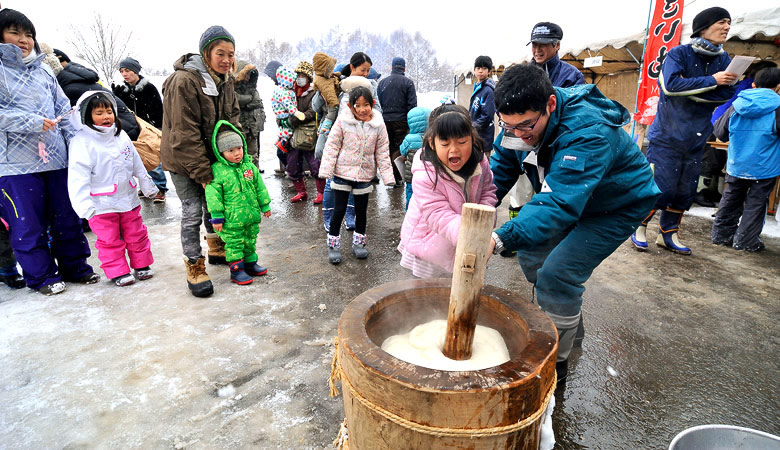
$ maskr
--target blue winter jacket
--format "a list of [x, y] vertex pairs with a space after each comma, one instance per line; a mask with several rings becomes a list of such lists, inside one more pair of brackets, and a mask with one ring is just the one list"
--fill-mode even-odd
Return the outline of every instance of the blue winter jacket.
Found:
[[554, 86], [564, 88], [576, 85], [585, 84], [584, 76], [579, 70], [570, 64], [560, 60], [557, 54], [554, 57], [542, 64], [537, 64], [532, 58], [531, 63], [545, 70], [553, 85]]
[[494, 118], [496, 110], [494, 98], [495, 83], [490, 77], [483, 82], [475, 84], [471, 98], [469, 111], [473, 124], [481, 138], [483, 138], [485, 145], [485, 150], [489, 150], [495, 133]]
[[[0, 176], [6, 176], [44, 172], [66, 168], [68, 163], [67, 144], [76, 132], [70, 122], [69, 117], [64, 118], [52, 131], [42, 132], [44, 118], [54, 119], [70, 110], [71, 104], [53, 76], [40, 65], [46, 54], [41, 54], [26, 66], [22, 59], [21, 49], [14, 44], [0, 44], [0, 134]], [[43, 143], [47, 157], [39, 156], [39, 141]]]
[[754, 180], [770, 179], [780, 175], [780, 114], [780, 96], [772, 90], [759, 88], [741, 91], [732, 105], [716, 123], [715, 132], [719, 139], [729, 142], [726, 172], [733, 177]]
[[404, 75], [404, 70], [393, 68], [391, 75], [379, 81], [376, 92], [379, 102], [382, 106], [382, 114], [385, 121], [392, 122], [390, 121], [402, 122], [406, 120], [407, 113], [413, 108], [417, 106], [417, 97], [415, 87], [413, 81]]
[[715, 107], [729, 100], [734, 94], [734, 86], [717, 86], [715, 79], [712, 75], [727, 68], [730, 58], [725, 51], [713, 57], [695, 53], [690, 44], [673, 47], [664, 59], [658, 79], [660, 94], [656, 116], [648, 131], [648, 139], [653, 144], [685, 151], [697, 152], [702, 149], [712, 130], [711, 116]]
[[716, 108], [713, 113], [711, 119], [713, 126], [717, 120], [727, 111], [736, 99], [739, 93], [744, 90], [752, 88], [752, 84], [755, 80], [751, 77], [745, 78], [734, 86], [734, 94], [728, 101], [721, 105]]
[[411, 183], [412, 175], [411, 168], [414, 156], [417, 150], [423, 147], [423, 137], [427, 129], [429, 116], [431, 111], [430, 109], [418, 106], [409, 111], [407, 115], [407, 120], [410, 132], [404, 138], [400, 146], [400, 152], [402, 156], [406, 157], [404, 178], [407, 183]]
[[524, 161], [532, 152], [511, 150], [496, 146], [491, 157], [491, 166], [499, 200], [504, 197], [522, 173], [526, 173], [536, 193], [523, 207], [516, 217], [496, 230], [507, 249], [531, 248], [560, 234], [583, 219], [608, 215], [614, 216], [617, 228], [624, 219], [619, 216], [627, 209], [633, 209], [644, 200], [656, 198], [660, 195], [647, 160], [621, 126], [629, 121], [629, 113], [623, 106], [605, 97], [594, 85], [587, 84], [568, 88], [555, 88], [557, 106], [551, 115], [536, 156], [538, 165], [544, 169], [544, 180], [541, 180], [535, 167]]

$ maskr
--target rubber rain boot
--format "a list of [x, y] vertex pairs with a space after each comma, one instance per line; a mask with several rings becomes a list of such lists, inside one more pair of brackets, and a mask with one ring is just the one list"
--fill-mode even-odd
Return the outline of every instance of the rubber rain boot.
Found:
[[366, 259], [368, 256], [368, 252], [365, 247], [366, 247], [366, 235], [364, 234], [355, 233], [353, 233], [353, 238], [352, 251], [357, 259]]
[[241, 285], [247, 285], [253, 283], [253, 278], [246, 273], [244, 269], [244, 263], [242, 259], [238, 261], [232, 262], [229, 263], [230, 271], [230, 278], [231, 282]]
[[336, 265], [341, 262], [340, 245], [340, 236], [335, 236], [327, 235], [328, 254], [329, 262], [332, 264]]
[[266, 267], [261, 266], [256, 262], [250, 264], [245, 262], [244, 265], [244, 271], [249, 275], [253, 277], [258, 276], [262, 276], [267, 274], [268, 270]]
[[657, 245], [676, 253], [684, 255], [688, 255], [692, 254], [692, 250], [679, 241], [679, 226], [684, 212], [680, 210], [667, 209], [661, 212], [659, 223], [659, 234], [656, 241]]
[[208, 247], [208, 263], [212, 265], [226, 265], [228, 264], [226, 259], [224, 241], [219, 237], [217, 233], [209, 233], [203, 238], [206, 240]]
[[318, 178], [314, 180], [316, 181], [315, 182], [317, 193], [315, 199], [313, 200], [313, 204], [317, 205], [318, 204], [322, 204], [323, 202], [323, 197], [325, 185], [326, 180]]
[[656, 211], [654, 208], [642, 222], [635, 232], [631, 236], [631, 240], [636, 250], [642, 252], [647, 251], [648, 246], [647, 242], [646, 233], [647, 225], [654, 215]]
[[299, 180], [293, 180], [292, 182], [297, 192], [297, 194], [289, 200], [292, 203], [296, 203], [301, 202], [307, 200], [308, 196], [306, 189], [306, 184], [304, 179]]
[[201, 257], [194, 259], [185, 258], [185, 263], [187, 274], [187, 284], [194, 297], [207, 297], [213, 294], [213, 286], [205, 268], [205, 258], [201, 256]]

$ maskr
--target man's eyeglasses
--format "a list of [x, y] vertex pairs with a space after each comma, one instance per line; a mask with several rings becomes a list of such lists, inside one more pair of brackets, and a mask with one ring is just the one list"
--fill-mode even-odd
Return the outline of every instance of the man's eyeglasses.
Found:
[[543, 112], [540, 112], [538, 117], [531, 123], [526, 122], [518, 125], [512, 126], [507, 125], [503, 120], [499, 120], [499, 126], [504, 130], [508, 132], [514, 133], [515, 131], [526, 132], [533, 131], [536, 125], [543, 114]]

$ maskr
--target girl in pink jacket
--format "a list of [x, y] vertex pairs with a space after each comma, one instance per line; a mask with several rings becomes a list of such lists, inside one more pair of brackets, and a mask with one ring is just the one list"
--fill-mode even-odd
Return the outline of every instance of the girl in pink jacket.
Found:
[[441, 112], [440, 106], [431, 113], [422, 151], [417, 153], [412, 164], [412, 179], [413, 193], [401, 230], [401, 241], [397, 249], [402, 253], [401, 266], [411, 270], [414, 276], [422, 278], [442, 276], [452, 272], [463, 204], [467, 202], [495, 206], [497, 202], [496, 191], [488, 160], [484, 154], [482, 140], [476, 132], [465, 108], [459, 107], [462, 111]]
[[389, 143], [386, 128], [381, 114], [373, 108], [375, 104], [371, 91], [364, 87], [357, 87], [350, 91], [348, 103], [349, 109], [339, 115], [331, 131], [324, 150], [318, 177], [326, 179], [333, 177], [331, 184], [334, 196], [334, 209], [329, 225], [327, 240], [329, 261], [334, 265], [341, 262], [339, 233], [350, 193], [354, 194], [355, 204], [355, 226], [352, 250], [358, 260], [368, 258], [366, 247], [366, 214], [368, 202], [368, 195], [373, 189], [371, 182], [378, 169], [385, 185], [392, 185], [395, 181], [389, 155]]

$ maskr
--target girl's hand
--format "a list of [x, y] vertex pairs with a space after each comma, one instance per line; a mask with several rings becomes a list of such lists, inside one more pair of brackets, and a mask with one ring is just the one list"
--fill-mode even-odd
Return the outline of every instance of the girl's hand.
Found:
[[208, 183], [201, 183], [202, 186], [205, 191], [206, 184]]
[[213, 224], [213, 229], [217, 232], [221, 232], [223, 228], [223, 224], [221, 223], [216, 223], [218, 224]]
[[42, 132], [45, 132], [50, 131], [55, 129], [56, 127], [57, 121], [46, 118], [43, 118], [43, 121]]
[[265, 212], [264, 211], [263, 216], [266, 218], [270, 218], [271, 216], [271, 212], [270, 210]]

